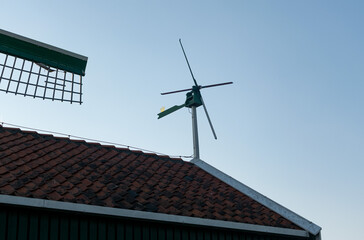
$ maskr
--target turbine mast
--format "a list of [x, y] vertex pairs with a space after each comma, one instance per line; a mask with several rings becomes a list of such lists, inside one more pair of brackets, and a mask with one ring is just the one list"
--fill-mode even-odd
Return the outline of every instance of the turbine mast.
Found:
[[192, 112], [192, 122], [193, 140], [193, 147], [194, 153], [193, 155], [194, 159], [200, 159], [199, 144], [198, 133], [197, 116], [196, 106], [192, 106], [191, 108]]

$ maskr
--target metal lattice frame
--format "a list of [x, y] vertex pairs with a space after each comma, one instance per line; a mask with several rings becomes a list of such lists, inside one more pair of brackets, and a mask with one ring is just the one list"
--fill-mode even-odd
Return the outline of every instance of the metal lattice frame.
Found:
[[80, 75], [69, 72], [48, 66], [44, 64], [30, 61], [7, 54], [0, 53], [0, 91], [3, 91], [7, 93], [13, 93], [17, 95], [29, 96], [36, 98], [55, 100], [64, 102], [77, 103], [82, 104], [82, 76]]

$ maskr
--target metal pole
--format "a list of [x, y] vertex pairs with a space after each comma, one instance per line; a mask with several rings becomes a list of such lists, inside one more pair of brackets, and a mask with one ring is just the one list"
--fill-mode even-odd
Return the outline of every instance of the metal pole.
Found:
[[191, 107], [192, 111], [192, 121], [193, 139], [193, 143], [194, 155], [194, 159], [200, 159], [199, 148], [198, 134], [197, 117], [196, 107], [194, 106]]

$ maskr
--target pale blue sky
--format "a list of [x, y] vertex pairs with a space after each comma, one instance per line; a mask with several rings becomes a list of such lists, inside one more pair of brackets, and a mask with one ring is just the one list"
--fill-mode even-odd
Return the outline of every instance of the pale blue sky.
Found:
[[157, 114], [162, 106], [168, 107], [185, 102], [185, 94], [161, 96], [159, 92], [188, 88], [193, 84], [178, 41], [181, 37], [195, 77], [201, 85], [232, 81], [233, 85], [210, 89], [204, 89], [202, 93], [219, 139], [214, 140], [202, 110], [198, 111], [201, 154], [203, 160], [322, 227], [323, 239], [337, 240], [346, 239], [364, 239], [361, 226], [364, 221], [364, 178], [362, 173], [364, 169], [364, 78], [364, 1], [197, 1], [96, 1], [4, 1], [1, 7], [0, 28], [90, 57], [84, 82], [84, 102], [81, 106], [22, 97], [0, 92], [0, 121], [135, 146], [172, 155], [192, 155], [191, 116], [186, 108], [157, 121]]

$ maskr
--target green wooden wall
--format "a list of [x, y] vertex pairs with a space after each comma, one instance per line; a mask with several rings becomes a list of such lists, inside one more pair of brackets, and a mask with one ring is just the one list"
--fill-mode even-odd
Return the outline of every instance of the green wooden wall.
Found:
[[301, 238], [291, 238], [276, 236], [267, 236], [235, 231], [216, 229], [202, 228], [180, 225], [176, 225], [154, 222], [139, 221], [115, 218], [110, 218], [99, 216], [51, 211], [46, 211], [39, 209], [35, 209], [19, 208], [0, 205], [0, 240], [74, 240], [78, 239], [83, 240], [130, 240], [134, 239], [139, 240], [152, 240], [156, 239], [161, 240], [173, 239], [180, 240], [297, 240]]

